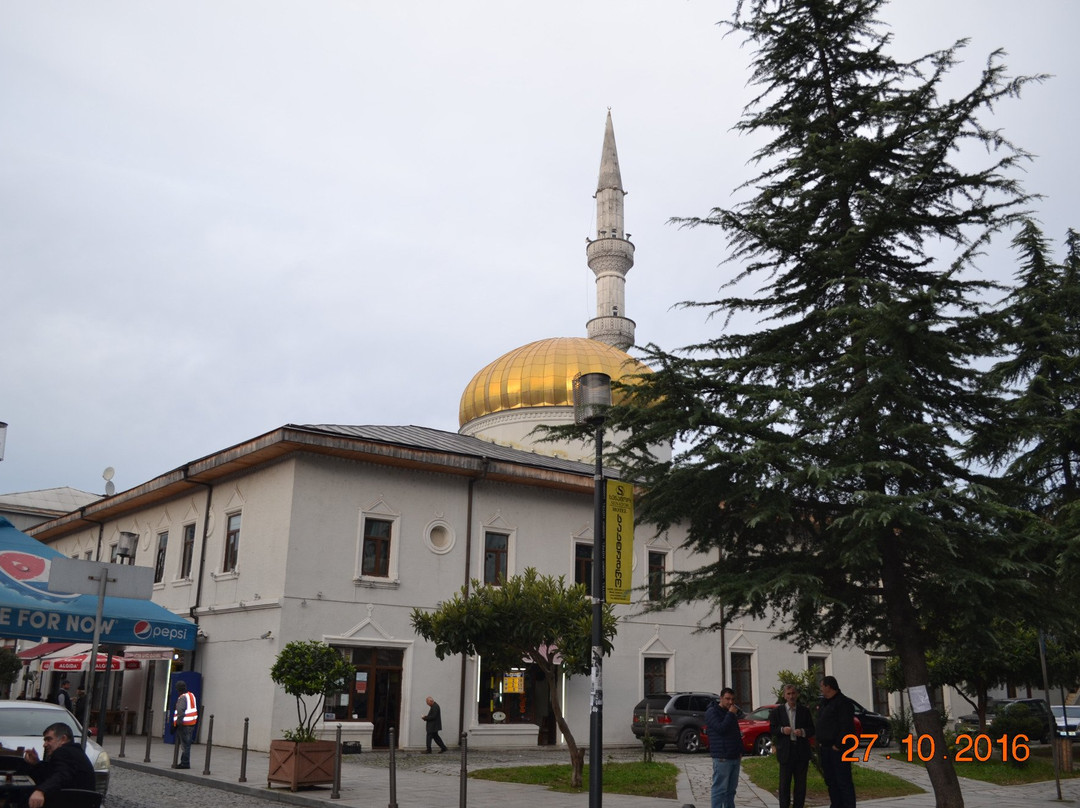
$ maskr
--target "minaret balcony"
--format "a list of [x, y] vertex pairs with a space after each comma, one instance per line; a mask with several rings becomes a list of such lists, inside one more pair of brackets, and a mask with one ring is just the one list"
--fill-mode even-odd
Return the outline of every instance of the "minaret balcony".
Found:
[[622, 238], [605, 237], [590, 241], [587, 245], [587, 259], [591, 262], [594, 257], [603, 257], [618, 256], [622, 257], [632, 265], [635, 246], [629, 240]]

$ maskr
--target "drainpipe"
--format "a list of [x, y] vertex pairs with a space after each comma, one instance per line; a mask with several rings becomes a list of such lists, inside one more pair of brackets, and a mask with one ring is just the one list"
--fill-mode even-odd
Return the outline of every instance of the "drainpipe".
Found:
[[[203, 571], [205, 564], [209, 530], [209, 521], [212, 502], [213, 485], [199, 481], [189, 480], [194, 483], [205, 487], [207, 496], [204, 512], [204, 527], [203, 538], [200, 549], [198, 568], [196, 574], [196, 597], [195, 602], [189, 609], [189, 616], [198, 626], [198, 617], [196, 613], [201, 604], [201, 599], [203, 584]], [[191, 664], [190, 669], [194, 671], [198, 646], [198, 642], [191, 653]], [[184, 468], [184, 475], [187, 479], [188, 467]]]

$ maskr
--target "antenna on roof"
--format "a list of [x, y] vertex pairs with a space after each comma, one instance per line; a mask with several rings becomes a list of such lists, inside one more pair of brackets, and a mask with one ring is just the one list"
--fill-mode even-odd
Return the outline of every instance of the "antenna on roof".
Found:
[[106, 496], [112, 496], [115, 492], [115, 486], [112, 481], [115, 471], [113, 467], [109, 466], [103, 471], [102, 478], [106, 481], [105, 490]]

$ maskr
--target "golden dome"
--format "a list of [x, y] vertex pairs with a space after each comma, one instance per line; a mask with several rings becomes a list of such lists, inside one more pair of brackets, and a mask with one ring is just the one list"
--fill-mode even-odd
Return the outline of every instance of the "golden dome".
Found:
[[536, 407], [573, 407], [572, 382], [577, 374], [603, 372], [617, 380], [626, 375], [650, 372], [647, 366], [620, 350], [604, 343], [589, 338], [551, 338], [534, 342], [508, 352], [479, 371], [464, 390], [459, 406], [459, 425], [463, 426], [473, 420], [495, 412]]

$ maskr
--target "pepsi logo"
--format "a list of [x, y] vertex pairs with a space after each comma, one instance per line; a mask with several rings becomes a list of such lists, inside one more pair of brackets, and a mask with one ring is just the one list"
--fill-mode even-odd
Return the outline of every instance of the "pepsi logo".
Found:
[[133, 630], [135, 637], [139, 639], [146, 639], [150, 637], [152, 633], [152, 626], [148, 621], [140, 620], [135, 623]]

